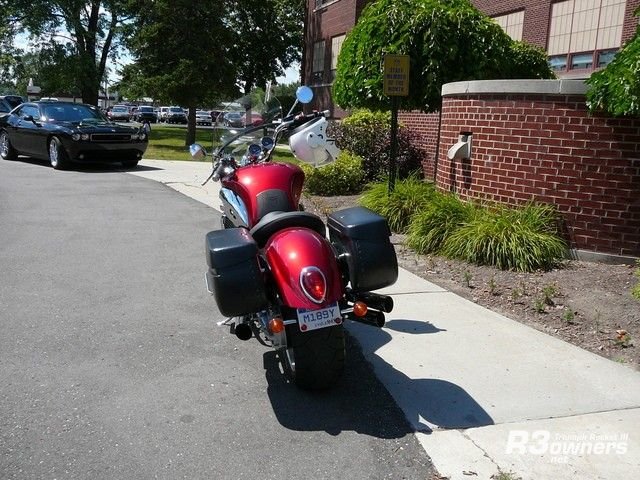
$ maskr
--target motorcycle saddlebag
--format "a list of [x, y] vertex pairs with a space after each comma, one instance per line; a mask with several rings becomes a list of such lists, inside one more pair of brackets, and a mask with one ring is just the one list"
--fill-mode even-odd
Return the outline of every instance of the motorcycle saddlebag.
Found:
[[206, 255], [209, 268], [207, 272], [207, 284], [209, 289], [213, 294], [220, 312], [225, 316], [230, 317], [245, 315], [263, 310], [267, 305], [267, 300], [263, 273], [260, 269], [258, 259], [258, 246], [246, 229], [242, 228], [232, 228], [208, 232], [206, 236]]
[[396, 254], [390, 239], [390, 230], [385, 218], [364, 207], [354, 207], [334, 212], [328, 216], [329, 238], [338, 252], [345, 255], [348, 268], [348, 274], [352, 289], [356, 292], [375, 290], [394, 284], [398, 276], [398, 267]]

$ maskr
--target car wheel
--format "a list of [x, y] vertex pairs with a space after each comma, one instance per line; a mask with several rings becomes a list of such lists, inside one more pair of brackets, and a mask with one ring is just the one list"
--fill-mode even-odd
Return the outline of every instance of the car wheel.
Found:
[[54, 169], [61, 170], [65, 168], [68, 161], [66, 152], [60, 141], [57, 137], [52, 137], [49, 144], [49, 160], [51, 165]]
[[12, 146], [7, 132], [3, 130], [0, 134], [0, 155], [3, 159], [8, 160], [13, 160], [17, 158], [17, 153]]
[[138, 164], [138, 160], [137, 159], [134, 159], [130, 160], [126, 160], [122, 161], [122, 164], [125, 169], [131, 169], [135, 168]]

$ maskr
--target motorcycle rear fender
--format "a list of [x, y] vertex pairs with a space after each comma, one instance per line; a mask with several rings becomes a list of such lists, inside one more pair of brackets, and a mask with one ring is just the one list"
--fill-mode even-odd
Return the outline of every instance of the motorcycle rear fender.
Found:
[[[328, 241], [315, 231], [305, 228], [294, 227], [281, 230], [272, 236], [265, 245], [264, 252], [265, 257], [271, 271], [275, 286], [284, 304], [289, 307], [295, 308], [318, 309], [323, 308], [339, 300], [343, 295], [343, 290], [341, 276], [334, 252]], [[326, 294], [324, 300], [320, 303], [315, 303], [306, 296], [301, 287], [301, 272], [306, 267], [317, 267], [323, 274], [326, 281]]]

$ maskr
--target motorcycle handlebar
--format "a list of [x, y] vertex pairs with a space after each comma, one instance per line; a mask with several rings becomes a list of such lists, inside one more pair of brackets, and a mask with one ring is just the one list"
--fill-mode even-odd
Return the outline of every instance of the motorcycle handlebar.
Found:
[[328, 116], [330, 113], [328, 109], [323, 111], [315, 111], [309, 114], [299, 114], [295, 116], [290, 116], [283, 119], [283, 123], [285, 123], [288, 128], [295, 128], [311, 120], [320, 116]]

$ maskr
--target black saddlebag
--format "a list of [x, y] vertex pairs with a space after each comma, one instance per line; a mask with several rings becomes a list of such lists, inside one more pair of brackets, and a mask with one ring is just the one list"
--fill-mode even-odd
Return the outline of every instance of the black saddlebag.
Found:
[[335, 212], [329, 215], [328, 224], [330, 240], [338, 252], [346, 257], [346, 263], [348, 267], [348, 275], [352, 289], [356, 292], [369, 291], [385, 287], [396, 282], [398, 274], [398, 267], [396, 254], [390, 239], [390, 230], [385, 218], [364, 207], [354, 207]]
[[213, 293], [219, 310], [224, 316], [231, 317], [245, 315], [263, 310], [267, 305], [267, 300], [264, 281], [264, 276], [259, 266], [257, 245], [247, 230], [243, 228], [233, 228], [213, 231], [206, 234], [206, 255], [209, 268], [207, 272], [207, 284], [209, 291]]

